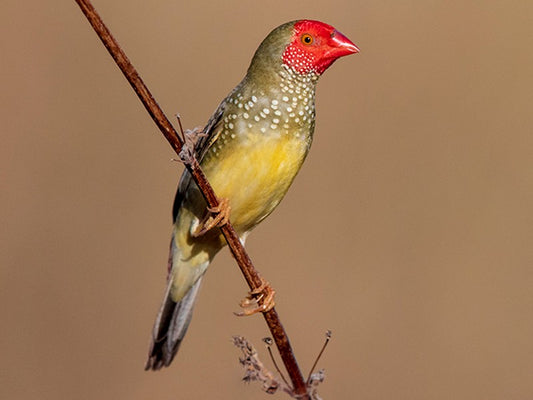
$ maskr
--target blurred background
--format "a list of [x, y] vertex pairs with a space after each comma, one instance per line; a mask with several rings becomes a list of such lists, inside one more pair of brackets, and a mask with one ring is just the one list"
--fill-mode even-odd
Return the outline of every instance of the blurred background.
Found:
[[[315, 1], [142, 1], [94, 0], [94, 4], [170, 118], [179, 111], [187, 128], [204, 124], [221, 99], [240, 81], [259, 42], [278, 24], [301, 17], [320, 19], [335, 26], [359, 46], [362, 53], [339, 60], [322, 78], [317, 91], [317, 122], [314, 146], [291, 191], [276, 212], [249, 237], [247, 247], [258, 268], [277, 290], [277, 306], [304, 374], [309, 370], [330, 328], [334, 337], [318, 366], [327, 370], [320, 392], [325, 399], [533, 399], [533, 110], [533, 1]], [[0, 258], [0, 399], [266, 399], [257, 384], [245, 385], [231, 335], [244, 335], [256, 345], [270, 366], [261, 339], [269, 334], [261, 317], [239, 318], [232, 316], [247, 288], [227, 249], [219, 255], [207, 275], [188, 335], [172, 367], [156, 373], [143, 371], [152, 325], [164, 288], [173, 196], [182, 166], [169, 160], [175, 156], [74, 2], [24, 2], [5, 0], [0, 3], [1, 35]]]

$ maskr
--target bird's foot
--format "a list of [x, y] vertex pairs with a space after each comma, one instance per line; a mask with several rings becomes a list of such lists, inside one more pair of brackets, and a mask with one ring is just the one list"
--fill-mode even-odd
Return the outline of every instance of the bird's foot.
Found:
[[216, 227], [220, 228], [228, 223], [230, 215], [231, 209], [228, 198], [219, 199], [219, 204], [215, 207], [207, 207], [208, 212], [207, 216], [202, 220], [192, 234], [193, 237], [199, 237], [205, 234], [210, 230]]
[[185, 164], [192, 164], [194, 159], [196, 155], [196, 146], [200, 138], [208, 136], [203, 131], [202, 127], [196, 127], [191, 130], [187, 129], [184, 133], [181, 127], [181, 122], [179, 116], [177, 116], [180, 127], [181, 132], [184, 140], [183, 146], [179, 154], [180, 160]]
[[233, 313], [238, 316], [249, 316], [261, 312], [269, 312], [275, 305], [274, 297], [276, 292], [269, 283], [261, 277], [262, 284], [257, 288], [249, 292], [247, 297], [240, 301], [240, 306], [244, 311]]

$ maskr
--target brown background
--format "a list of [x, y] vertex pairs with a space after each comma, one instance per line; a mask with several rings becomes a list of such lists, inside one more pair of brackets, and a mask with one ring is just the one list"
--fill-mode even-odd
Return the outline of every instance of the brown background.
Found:
[[[259, 2], [99, 1], [95, 4], [169, 116], [179, 111], [188, 127], [203, 124], [217, 104], [241, 78], [258, 43], [275, 25], [304, 16], [330, 22], [360, 46], [361, 53], [338, 61], [318, 84], [316, 140], [307, 162], [282, 206], [248, 239], [248, 248], [258, 267], [278, 290], [277, 305], [303, 370], [307, 372], [323, 342], [325, 329], [334, 330], [333, 340], [320, 364], [328, 373], [320, 393], [327, 399], [533, 399], [533, 212], [533, 51], [533, 1], [281, 1]], [[237, 350], [229, 342], [233, 334], [245, 335], [263, 350], [260, 339], [268, 334], [261, 317], [238, 319], [232, 315], [247, 288], [226, 250], [209, 270], [189, 333], [172, 368], [156, 373], [143, 372], [150, 329], [162, 295], [170, 227], [170, 208], [181, 166], [168, 160], [174, 156], [73, 1], [27, 2], [4, 0], [1, 4], [1, 116], [0, 399], [265, 399], [258, 386], [242, 384]]]

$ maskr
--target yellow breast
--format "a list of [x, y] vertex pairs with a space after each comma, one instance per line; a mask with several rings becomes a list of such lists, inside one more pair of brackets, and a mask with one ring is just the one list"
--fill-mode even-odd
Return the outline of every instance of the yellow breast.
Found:
[[279, 136], [257, 135], [250, 135], [246, 139], [229, 142], [215, 153], [209, 154], [202, 164], [205, 174], [212, 185], [218, 197], [228, 198], [231, 208], [231, 222], [239, 234], [247, 232], [269, 215], [283, 198], [301, 166], [308, 151], [308, 142], [304, 139], [288, 135]]

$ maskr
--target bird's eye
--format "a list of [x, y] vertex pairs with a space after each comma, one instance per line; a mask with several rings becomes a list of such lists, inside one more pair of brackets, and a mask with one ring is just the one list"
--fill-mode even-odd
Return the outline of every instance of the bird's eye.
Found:
[[311, 45], [314, 41], [314, 39], [312, 35], [305, 33], [307, 34], [303, 34], [301, 38], [302, 43], [306, 45]]

